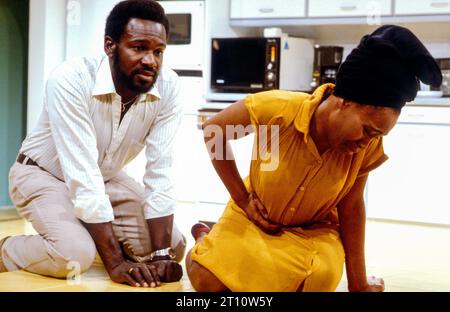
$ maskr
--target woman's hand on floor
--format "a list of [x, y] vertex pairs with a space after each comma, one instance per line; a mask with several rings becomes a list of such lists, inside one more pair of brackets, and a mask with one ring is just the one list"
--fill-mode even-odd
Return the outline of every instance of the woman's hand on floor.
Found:
[[374, 276], [371, 276], [367, 278], [367, 283], [365, 287], [361, 289], [349, 289], [349, 291], [356, 292], [384, 292], [385, 288], [384, 280], [382, 278], [378, 278]]
[[281, 229], [281, 225], [271, 222], [268, 218], [268, 214], [266, 209], [256, 194], [250, 193], [248, 197], [246, 202], [239, 206], [245, 211], [245, 212], [250, 220], [262, 230], [267, 233], [273, 235], [279, 233]]

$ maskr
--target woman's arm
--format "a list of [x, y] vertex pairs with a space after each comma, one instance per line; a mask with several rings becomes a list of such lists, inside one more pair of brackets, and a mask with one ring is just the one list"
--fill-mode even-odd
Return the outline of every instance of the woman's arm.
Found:
[[377, 292], [384, 291], [384, 283], [382, 279], [378, 281], [372, 282], [374, 279], [367, 280], [366, 272], [364, 250], [365, 234], [365, 224], [366, 220], [364, 200], [364, 190], [367, 179], [367, 175], [357, 179], [354, 185], [348, 194], [339, 202], [338, 207], [340, 226], [340, 232], [345, 254], [345, 260], [349, 291], [366, 291]]
[[274, 233], [280, 231], [280, 226], [272, 223], [267, 219], [267, 212], [260, 200], [257, 198], [256, 194], [250, 194], [247, 190], [238, 171], [232, 150], [228, 140], [240, 138], [253, 132], [249, 113], [243, 101], [237, 101], [219, 113], [209, 119], [202, 125], [204, 137], [213, 166], [236, 204], [244, 210], [251, 221], [253, 222], [263, 230], [270, 233]]

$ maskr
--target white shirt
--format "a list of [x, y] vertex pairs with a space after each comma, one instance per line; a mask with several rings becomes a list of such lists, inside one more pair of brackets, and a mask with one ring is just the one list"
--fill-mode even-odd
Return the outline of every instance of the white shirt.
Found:
[[54, 70], [47, 82], [44, 98], [44, 107], [36, 128], [27, 136], [20, 151], [35, 161], [44, 169], [67, 184], [77, 217], [87, 223], [100, 223], [114, 220], [112, 206], [105, 191], [104, 182], [112, 178], [146, 146], [147, 165], [143, 181], [145, 188], [145, 201], [144, 214], [146, 219], [162, 217], [173, 214], [175, 205], [172, 171], [174, 137], [181, 121], [182, 109], [179, 97], [180, 84], [176, 73], [169, 69], [162, 68], [152, 89], [146, 94], [141, 94], [136, 103], [132, 105], [119, 125], [121, 110], [121, 97], [116, 93], [107, 56], [96, 58], [79, 58], [64, 63]]

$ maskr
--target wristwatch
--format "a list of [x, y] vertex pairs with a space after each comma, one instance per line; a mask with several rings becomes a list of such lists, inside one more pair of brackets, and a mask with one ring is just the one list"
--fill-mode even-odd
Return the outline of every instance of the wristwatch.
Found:
[[152, 261], [156, 258], [162, 257], [167, 258], [168, 258], [171, 260], [175, 259], [176, 255], [174, 250], [170, 247], [168, 247], [168, 248], [156, 250], [151, 253], [149, 258], [151, 262]]

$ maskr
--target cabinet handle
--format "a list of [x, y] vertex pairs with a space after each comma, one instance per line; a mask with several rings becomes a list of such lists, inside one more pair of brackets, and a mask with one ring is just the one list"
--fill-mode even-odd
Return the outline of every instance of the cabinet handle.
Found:
[[357, 6], [355, 5], [341, 5], [340, 8], [342, 11], [353, 11], [357, 9]]
[[445, 8], [449, 6], [449, 2], [447, 1], [432, 1], [431, 3], [430, 1], [430, 6], [434, 8]]
[[274, 9], [272, 8], [259, 8], [259, 12], [264, 13], [270, 13], [274, 12]]

